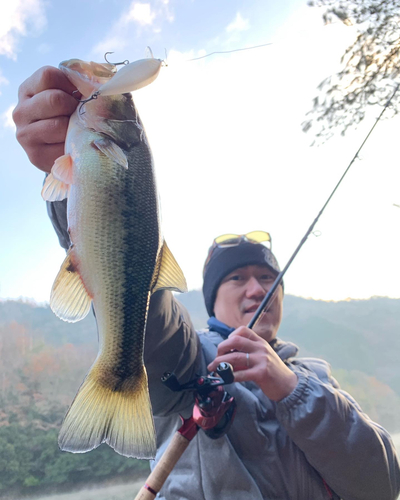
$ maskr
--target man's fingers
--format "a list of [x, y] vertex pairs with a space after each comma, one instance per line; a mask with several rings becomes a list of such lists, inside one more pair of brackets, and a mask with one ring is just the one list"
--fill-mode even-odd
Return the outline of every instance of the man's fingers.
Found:
[[29, 153], [27, 152], [30, 162], [35, 166], [41, 170], [49, 173], [56, 159], [63, 155], [64, 155], [64, 151], [65, 143], [60, 143], [58, 144], [42, 144], [40, 148], [36, 148]]
[[237, 335], [235, 336], [231, 336], [226, 340], [219, 344], [217, 349], [218, 356], [226, 354], [232, 351], [252, 352], [259, 349], [259, 343], [254, 340], [259, 340], [259, 336], [257, 339], [251, 340], [247, 338]]
[[29, 99], [21, 101], [14, 110], [13, 115], [14, 122], [19, 126], [23, 126], [37, 121], [60, 116], [64, 116], [69, 117], [74, 111], [79, 103], [75, 98], [61, 90], [53, 89], [44, 91], [36, 95]]
[[224, 355], [219, 355], [213, 362], [208, 365], [208, 369], [211, 373], [211, 371], [215, 371], [218, 365], [223, 362], [230, 363], [235, 371], [238, 370], [247, 370], [250, 366], [250, 360], [247, 354], [249, 354], [245, 352], [233, 351], [235, 352], [230, 352]]
[[246, 338], [254, 341], [259, 339], [260, 337], [252, 330], [244, 326], [241, 326], [229, 335], [229, 339], [237, 336]]
[[236, 337], [228, 340], [227, 343], [221, 346], [221, 351], [218, 345], [218, 355], [223, 354], [233, 350], [245, 352], [248, 352], [256, 347], [252, 345], [252, 342], [247, 339], [240, 337]]
[[[16, 125], [16, 131], [17, 139], [26, 152], [31, 162], [41, 170], [49, 172], [55, 160], [64, 153], [64, 144], [70, 116], [78, 106], [78, 102], [72, 95], [76, 88], [59, 69], [50, 66], [46, 66], [38, 70], [30, 77], [21, 84], [18, 92], [19, 102], [13, 113], [13, 118]], [[76, 93], [75, 97], [80, 98], [80, 94]]]
[[38, 121], [30, 124], [17, 130], [16, 138], [25, 149], [40, 147], [44, 144], [53, 144], [65, 142], [65, 139], [69, 121], [69, 117], [63, 116], [58, 116], [56, 117]]
[[32, 76], [23, 82], [19, 88], [18, 96], [21, 101], [32, 97], [48, 89], [59, 89], [71, 95], [74, 90], [76, 89], [67, 78], [61, 70], [51, 66], [45, 66], [36, 71]]
[[257, 374], [255, 369], [242, 369], [234, 372], [234, 380], [235, 382], [239, 382], [254, 381], [255, 377]]

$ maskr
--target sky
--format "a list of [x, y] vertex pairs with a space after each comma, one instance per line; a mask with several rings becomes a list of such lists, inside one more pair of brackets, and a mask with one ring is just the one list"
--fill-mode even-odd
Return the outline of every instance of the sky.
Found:
[[[111, 61], [143, 59], [149, 45], [155, 57], [168, 60], [156, 81], [133, 95], [152, 147], [161, 202], [163, 234], [187, 278], [189, 289], [199, 289], [202, 284], [202, 265], [214, 237], [222, 234], [266, 230], [272, 234], [272, 248], [283, 268], [359, 147], [380, 111], [372, 111], [357, 130], [350, 130], [344, 138], [338, 135], [320, 147], [311, 147], [312, 133], [304, 134], [301, 128], [321, 80], [340, 69], [340, 56], [355, 37], [355, 29], [338, 23], [323, 26], [321, 9], [308, 7], [306, 0], [153, 0], [147, 1], [124, 0], [16, 0], [2, 5], [0, 20], [0, 146], [2, 153], [0, 173], [0, 299], [24, 297], [41, 303], [49, 300], [52, 283], [64, 258], [40, 195], [44, 174], [32, 166], [16, 138], [10, 112], [16, 106], [18, 86], [39, 68], [73, 58], [103, 62], [104, 52], [114, 51]], [[317, 224], [318, 237], [311, 234], [285, 276], [285, 291], [289, 294], [326, 300], [362, 299], [374, 296], [400, 297], [400, 207], [400, 170], [398, 166], [398, 134], [400, 117], [381, 121]], [[261, 48], [194, 59], [208, 54], [264, 44]]]

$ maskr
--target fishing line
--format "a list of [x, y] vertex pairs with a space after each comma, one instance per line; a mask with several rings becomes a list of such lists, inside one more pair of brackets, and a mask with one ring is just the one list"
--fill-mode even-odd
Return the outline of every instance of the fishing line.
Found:
[[301, 248], [307, 239], [309, 235], [313, 231], [314, 227], [344, 178], [352, 165], [358, 156], [361, 150], [369, 138], [371, 134], [382, 117], [384, 113], [391, 103], [400, 86], [398, 83], [393, 93], [387, 102], [373, 125], [360, 146], [343, 174], [320, 211], [305, 234], [283, 270], [280, 272], [270, 290], [261, 303], [248, 325], [248, 328], [253, 329], [261, 319], [262, 314], [270, 302], [284, 275]]
[[[199, 60], [217, 54], [225, 54], [243, 51], [251, 50], [264, 47], [273, 45], [282, 41], [278, 39], [278, 42], [270, 42], [254, 46], [246, 47], [235, 49], [223, 51], [214, 51], [208, 54], [201, 56], [189, 59], [184, 62], [189, 62]], [[338, 24], [342, 24], [342, 21], [336, 21], [329, 24], [330, 25], [325, 25], [318, 28], [314, 31], [325, 29], [329, 26], [333, 26]], [[298, 34], [298, 33], [302, 33], [306, 30], [300, 30], [295, 33], [294, 39]], [[309, 31], [306, 32], [309, 33]]]
[[259, 48], [267, 46], [273, 45], [274, 42], [270, 42], [263, 44], [259, 45], [250, 47], [241, 48], [225, 51], [215, 51], [211, 53], [198, 57], [186, 60], [186, 62], [194, 61], [202, 59], [211, 56], [215, 54], [225, 54], [242, 51], [250, 50]]

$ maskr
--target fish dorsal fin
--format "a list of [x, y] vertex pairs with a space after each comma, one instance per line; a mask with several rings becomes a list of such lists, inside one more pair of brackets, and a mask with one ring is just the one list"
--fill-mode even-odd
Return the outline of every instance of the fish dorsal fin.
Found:
[[70, 188], [70, 185], [63, 182], [57, 179], [56, 180], [51, 172], [46, 178], [46, 179], [41, 192], [42, 197], [45, 201], [49, 201], [51, 202], [56, 201], [60, 201], [68, 197]]
[[123, 150], [119, 146], [109, 139], [105, 138], [94, 141], [94, 145], [104, 154], [110, 159], [120, 165], [126, 169], [128, 169], [128, 161], [126, 156]]
[[91, 298], [86, 290], [82, 279], [73, 262], [73, 249], [70, 248], [57, 276], [53, 285], [50, 298], [50, 306], [53, 312], [61, 319], [68, 322], [76, 322], [82, 320], [89, 312], [91, 304]]
[[42, 196], [45, 201], [60, 201], [68, 197], [71, 183], [72, 185], [73, 164], [71, 156], [67, 154], [56, 159], [50, 174], [47, 177], [41, 192]]
[[165, 240], [159, 256], [159, 261], [157, 264], [156, 269], [158, 269], [157, 279], [152, 291], [153, 293], [158, 290], [166, 289], [183, 293], [187, 291], [187, 286], [185, 278], [182, 271], [168, 247]]

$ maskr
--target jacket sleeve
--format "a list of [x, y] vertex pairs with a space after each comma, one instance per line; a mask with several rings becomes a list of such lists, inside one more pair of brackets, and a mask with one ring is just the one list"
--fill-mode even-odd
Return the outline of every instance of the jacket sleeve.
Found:
[[153, 411], [155, 416], [165, 416], [182, 411], [186, 407], [193, 407], [193, 395], [189, 392], [172, 392], [161, 383], [161, 378], [165, 371], [172, 372], [177, 376], [179, 383], [185, 383], [194, 378], [196, 374], [201, 372], [201, 362], [202, 352], [198, 336], [192, 324], [187, 310], [174, 297], [170, 291], [156, 291], [151, 298], [145, 340], [145, 347], [144, 358], [149, 380], [149, 387]]
[[300, 380], [294, 391], [277, 405], [277, 417], [293, 441], [304, 453], [308, 461], [319, 473], [327, 483], [343, 500], [396, 500], [400, 490], [400, 467], [394, 446], [388, 433], [380, 426], [369, 419], [350, 395], [340, 389], [338, 384], [330, 375], [329, 365], [321, 361], [325, 366], [325, 375], [321, 377], [320, 369], [312, 370], [295, 363], [292, 367]]
[[[161, 416], [182, 411], [186, 407], [193, 404], [193, 397], [191, 393], [172, 392], [161, 383], [162, 374], [167, 371], [175, 373], [180, 383], [184, 383], [190, 380], [200, 369], [202, 351], [200, 345], [197, 334], [192, 324], [187, 310], [176, 300], [170, 291], [158, 291], [151, 296], [145, 338], [144, 360], [148, 375], [149, 388], [153, 411], [154, 415]], [[66, 211], [66, 200], [54, 202], [47, 202], [47, 211], [62, 247], [67, 250], [70, 244]]]

